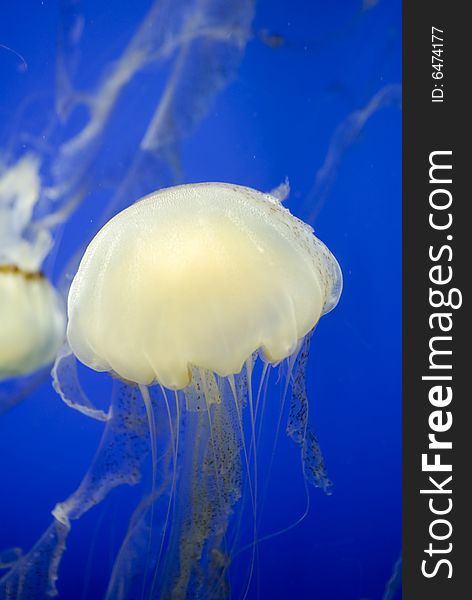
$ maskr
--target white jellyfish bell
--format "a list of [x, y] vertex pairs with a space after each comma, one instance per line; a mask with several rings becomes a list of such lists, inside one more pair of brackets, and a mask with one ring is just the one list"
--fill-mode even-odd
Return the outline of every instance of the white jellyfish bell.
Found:
[[67, 333], [69, 344], [80, 361], [98, 371], [111, 371], [126, 380], [146, 385], [157, 383], [174, 390], [183, 389], [191, 383], [191, 367], [204, 369], [225, 377], [239, 373], [247, 359], [258, 349], [267, 362], [278, 363], [292, 354], [306, 334], [312, 330], [321, 316], [336, 306], [341, 290], [341, 273], [337, 262], [325, 246], [313, 234], [312, 228], [296, 218], [272, 196], [246, 187], [219, 183], [203, 183], [169, 188], [150, 195], [120, 213], [108, 222], [96, 236], [86, 251], [70, 290], [68, 304], [69, 323]]
[[50, 233], [42, 229], [30, 230], [32, 215], [40, 193], [39, 162], [34, 155], [25, 155], [9, 168], [0, 173], [0, 380], [30, 374], [53, 361], [63, 341], [65, 332], [65, 311], [60, 296], [41, 270], [41, 265], [51, 246]]

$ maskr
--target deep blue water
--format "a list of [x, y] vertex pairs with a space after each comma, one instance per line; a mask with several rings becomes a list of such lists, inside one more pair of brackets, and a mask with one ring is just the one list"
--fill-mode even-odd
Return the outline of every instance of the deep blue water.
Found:
[[[257, 585], [249, 597], [335, 600], [381, 599], [401, 550], [401, 117], [398, 98], [401, 79], [401, 3], [385, 0], [379, 2], [298, 0], [291, 2], [262, 0], [257, 3], [251, 38], [234, 79], [214, 100], [205, 118], [182, 144], [182, 182], [227, 181], [269, 191], [288, 177], [292, 191], [286, 204], [294, 214], [312, 222], [316, 232], [336, 256], [344, 273], [344, 291], [338, 307], [321, 321], [313, 337], [308, 373], [311, 416], [333, 485], [330, 497], [318, 489], [310, 489], [311, 507], [308, 516], [292, 530], [261, 544]], [[0, 549], [19, 545], [27, 550], [49, 525], [51, 508], [75, 489], [94, 454], [103, 426], [64, 406], [47, 380], [15, 408], [0, 416]], [[1, 5], [0, 42], [24, 56], [28, 69], [16, 55], [0, 46], [0, 143], [22, 131], [15, 119], [21, 103], [27, 98], [37, 103], [27, 118], [31, 129], [55, 90], [54, 75], [58, 12], [56, 2], [25, 0]], [[114, 553], [137, 493], [134, 489], [114, 490], [106, 501], [74, 524], [60, 570], [59, 597], [69, 600], [101, 597]], [[148, 2], [86, 2], [82, 3], [89, 35], [84, 44], [81, 77], [86, 84], [136, 27]], [[299, 468], [297, 449], [282, 439], [277, 455], [278, 491], [266, 505], [268, 530], [284, 527], [304, 512], [303, 486], [293, 472]], [[47, 267], [57, 279], [71, 255], [95, 232], [105, 195], [97, 188], [67, 222], [55, 258]], [[125, 98], [116, 128], [109, 134], [101, 174], [115, 176], [127, 154], [114, 159], [115, 148], [132, 140], [134, 118], [129, 118], [148, 98], [138, 95]], [[319, 186], [316, 176], [328, 156], [333, 157], [331, 170]], [[378, 98], [381, 105], [363, 124], [360, 112]], [[94, 394], [106, 394], [106, 388], [97, 383]]]

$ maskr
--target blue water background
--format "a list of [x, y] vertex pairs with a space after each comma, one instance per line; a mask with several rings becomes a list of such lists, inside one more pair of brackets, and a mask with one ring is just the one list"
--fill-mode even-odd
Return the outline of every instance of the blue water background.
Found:
[[[342, 152], [321, 206], [310, 195], [336, 129], [356, 110], [364, 108], [379, 89], [401, 82], [401, 3], [384, 0], [363, 8], [360, 1], [258, 1], [251, 39], [236, 78], [214, 102], [207, 117], [183, 145], [184, 181], [229, 181], [268, 191], [288, 176], [292, 190], [286, 206], [303, 219], [316, 207], [315, 231], [338, 258], [344, 274], [344, 293], [337, 309], [321, 321], [314, 336], [308, 371], [311, 416], [333, 485], [332, 496], [312, 488], [310, 513], [299, 526], [261, 546], [259, 570], [259, 597], [334, 600], [381, 599], [401, 550], [401, 115], [397, 105], [379, 108]], [[89, 465], [103, 426], [64, 406], [47, 381], [34, 394], [0, 418], [0, 547], [30, 547], [50, 523], [50, 509], [75, 489]], [[15, 54], [0, 48], [0, 133], [11, 134], [18, 108], [23, 98], [54, 93], [56, 6], [55, 2], [25, 0], [1, 3], [0, 43], [18, 51], [29, 65], [24, 73]], [[74, 524], [60, 571], [60, 597], [69, 600], [99, 598], [131, 504], [136, 500], [132, 490], [114, 490], [107, 500]], [[95, 33], [85, 51], [92, 71], [107, 60], [108, 49], [121, 41], [144, 13], [147, 2], [84, 2], [87, 25]], [[74, 250], [84, 242], [84, 232], [93, 234], [100, 195], [80, 208], [67, 226], [52, 273], [57, 276]], [[279, 493], [265, 507], [269, 524], [276, 528], [296, 520], [304, 508], [303, 486], [280, 486]], [[300, 467], [296, 451], [283, 443], [276, 460], [280, 481]], [[273, 44], [264, 43], [258, 33], [264, 30], [275, 36]], [[97, 385], [96, 394], [106, 392]]]

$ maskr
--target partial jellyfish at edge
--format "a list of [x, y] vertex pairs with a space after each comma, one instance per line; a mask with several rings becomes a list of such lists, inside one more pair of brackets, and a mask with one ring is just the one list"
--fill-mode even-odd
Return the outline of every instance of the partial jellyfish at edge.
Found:
[[[55, 388], [69, 404], [107, 424], [92, 466], [74, 494], [53, 509], [54, 521], [35, 547], [15, 563], [0, 582], [0, 591], [12, 598], [27, 598], [26, 590], [57, 593], [58, 568], [71, 523], [100, 501], [117, 485], [138, 483], [150, 462], [150, 488], [135, 510], [113, 567], [106, 595], [107, 599], [148, 598], [228, 598], [232, 584], [231, 570], [236, 560], [244, 572], [230, 593], [236, 597], [246, 597], [253, 580], [258, 544], [272, 535], [259, 531], [268, 472], [261, 473], [258, 457], [258, 439], [263, 429], [266, 406], [277, 399], [266, 396], [271, 372], [278, 371], [280, 394], [280, 418], [287, 412], [286, 432], [300, 447], [302, 468], [305, 480], [327, 491], [330, 485], [318, 443], [308, 421], [309, 406], [305, 387], [305, 370], [311, 336], [319, 318], [337, 305], [343, 282], [338, 262], [309, 226], [292, 215], [275, 197], [241, 186], [209, 182], [164, 189], [130, 206], [107, 223], [88, 246], [70, 290], [68, 302], [68, 344], [54, 367]], [[113, 374], [115, 390], [108, 413], [99, 413], [82, 393], [75, 368], [75, 357], [92, 369]]]
[[31, 222], [35, 206], [40, 196], [41, 188], [39, 173], [39, 160], [31, 154], [26, 154], [7, 170], [3, 172], [0, 167], [0, 374], [0, 380], [30, 374], [42, 367], [52, 363], [64, 339], [66, 321], [64, 304], [59, 294], [41, 270], [41, 266], [52, 245], [52, 237], [41, 228], [24, 237], [25, 230]]

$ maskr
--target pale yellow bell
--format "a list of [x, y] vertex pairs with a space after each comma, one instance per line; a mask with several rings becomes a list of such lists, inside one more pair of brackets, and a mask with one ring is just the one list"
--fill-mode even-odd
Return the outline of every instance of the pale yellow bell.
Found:
[[169, 188], [150, 195], [116, 215], [99, 232], [86, 250], [70, 290], [68, 302], [68, 342], [81, 362], [98, 371], [111, 371], [123, 378], [141, 384], [160, 383], [168, 388], [181, 389], [190, 383], [190, 366], [208, 369], [222, 376], [237, 374], [254, 351], [260, 350], [267, 361], [277, 363], [294, 352], [299, 341], [315, 326], [321, 315], [335, 306], [341, 290], [341, 273], [337, 262], [325, 246], [315, 237], [311, 228], [295, 217], [274, 197], [245, 187], [220, 183], [202, 183]]
[[0, 265], [0, 380], [31, 373], [53, 361], [65, 337], [65, 308], [58, 293], [46, 278], [38, 273], [29, 273], [7, 265]]

